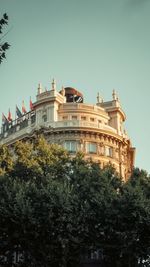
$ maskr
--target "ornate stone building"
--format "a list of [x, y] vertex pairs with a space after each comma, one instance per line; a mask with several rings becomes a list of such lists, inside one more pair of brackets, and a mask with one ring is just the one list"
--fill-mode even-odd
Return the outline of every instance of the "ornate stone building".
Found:
[[74, 154], [78, 151], [83, 151], [85, 155], [85, 159], [92, 159], [97, 162], [103, 167], [110, 162], [125, 181], [128, 178], [132, 170], [134, 164], [135, 150], [132, 146], [129, 138], [124, 129], [124, 122], [126, 118], [125, 114], [122, 109], [118, 98], [115, 91], [113, 89], [112, 100], [105, 103], [97, 94], [97, 101], [96, 105], [84, 103], [82, 94], [75, 89], [69, 87], [60, 89], [62, 90], [57, 92], [56, 84], [54, 80], [53, 80], [51, 89], [43, 91], [41, 85], [39, 85], [35, 103], [33, 103], [33, 109], [29, 112], [23, 114], [10, 123], [3, 123], [0, 136], [0, 143], [9, 145], [12, 144], [18, 140], [25, 140], [34, 136], [37, 132], [41, 132], [50, 143], [56, 143], [65, 147], [70, 153]]

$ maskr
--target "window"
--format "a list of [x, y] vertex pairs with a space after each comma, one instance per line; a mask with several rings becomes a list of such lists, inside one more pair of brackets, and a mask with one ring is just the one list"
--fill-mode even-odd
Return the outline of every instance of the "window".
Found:
[[91, 250], [91, 252], [90, 259], [94, 259], [97, 260], [102, 258], [102, 251], [98, 249], [96, 250]]
[[82, 259], [87, 260], [92, 260], [90, 259], [94, 260], [92, 259], [98, 260], [103, 258], [103, 251], [101, 249], [97, 249], [93, 250], [94, 249], [88, 250], [84, 249], [86, 250], [82, 253]]
[[90, 118], [90, 121], [93, 122], [94, 122], [94, 118]]
[[91, 142], [86, 144], [86, 149], [87, 153], [97, 153], [97, 147], [96, 143], [93, 143]]
[[105, 149], [105, 156], [112, 157], [113, 155], [112, 147], [106, 146]]
[[65, 141], [64, 145], [65, 149], [72, 153], [78, 152], [77, 151], [79, 143], [78, 141]]
[[81, 120], [84, 120], [85, 122], [86, 118], [85, 116], [81, 116]]
[[31, 124], [35, 123], [36, 119], [35, 113], [34, 115], [31, 115]]
[[46, 122], [47, 120], [47, 115], [45, 114], [41, 117], [43, 118], [43, 122]]
[[72, 116], [72, 120], [77, 120], [77, 116]]
[[66, 120], [68, 119], [68, 116], [62, 116], [64, 117], [61, 119]]

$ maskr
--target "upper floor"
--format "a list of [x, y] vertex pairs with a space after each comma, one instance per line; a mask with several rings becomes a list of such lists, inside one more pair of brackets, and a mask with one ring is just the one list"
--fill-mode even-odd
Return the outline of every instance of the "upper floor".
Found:
[[56, 129], [59, 128], [83, 128], [98, 129], [111, 134], [115, 134], [116, 136], [128, 139], [127, 135], [124, 128], [124, 122], [126, 118], [125, 114], [122, 108], [116, 92], [113, 89], [112, 100], [105, 103], [98, 93], [97, 98], [97, 102], [94, 104], [88, 104], [84, 103], [83, 95], [75, 89], [70, 87], [62, 88], [61, 90], [57, 90], [56, 83], [53, 79], [52, 85], [50, 90], [43, 90], [41, 84], [39, 84], [37, 92], [36, 100], [33, 104], [32, 109], [28, 112], [23, 113], [21, 116], [17, 116], [15, 120], [10, 121], [6, 121], [2, 124], [0, 138], [0, 143], [4, 143], [9, 144], [14, 142], [19, 139], [22, 139], [34, 131], [39, 129], [43, 127]]

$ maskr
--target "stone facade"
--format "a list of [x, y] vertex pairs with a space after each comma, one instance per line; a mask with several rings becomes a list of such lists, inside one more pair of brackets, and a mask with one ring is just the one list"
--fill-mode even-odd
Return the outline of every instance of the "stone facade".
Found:
[[96, 105], [83, 103], [83, 95], [74, 88], [63, 88], [59, 93], [57, 90], [55, 81], [53, 81], [51, 89], [47, 91], [43, 91], [41, 85], [39, 85], [35, 103], [33, 103], [33, 110], [25, 114], [8, 124], [3, 124], [2, 127], [0, 137], [0, 144], [5, 144], [10, 145], [14, 143], [18, 140], [26, 140], [33, 137], [40, 132], [43, 134], [50, 143], [56, 143], [64, 146], [73, 156], [77, 151], [81, 151], [85, 154], [85, 159], [92, 159], [97, 162], [103, 167], [108, 164], [111, 163], [119, 174], [126, 180], [130, 176], [134, 163], [135, 150], [132, 146], [129, 138], [124, 129], [124, 122], [126, 117], [121, 107], [121, 105], [115, 91], [113, 91], [112, 100], [105, 103], [98, 95]]

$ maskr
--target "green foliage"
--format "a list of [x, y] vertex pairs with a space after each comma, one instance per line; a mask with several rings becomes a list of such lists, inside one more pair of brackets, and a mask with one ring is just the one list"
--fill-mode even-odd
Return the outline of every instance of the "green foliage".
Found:
[[[62, 148], [56, 145], [50, 145], [41, 137], [33, 143], [27, 143], [17, 142], [14, 147], [11, 154], [7, 147], [3, 146], [0, 147], [0, 212], [1, 216], [0, 225], [0, 254], [7, 256], [7, 266], [11, 267], [13, 261], [12, 256], [14, 251], [22, 252], [23, 262], [15, 266], [20, 266], [29, 267], [33, 266], [40, 267], [75, 267], [79, 266], [80, 260], [80, 256], [86, 254], [87, 251], [101, 249], [103, 252], [103, 259], [105, 266], [126, 267], [147, 266], [150, 252], [150, 199], [149, 201], [150, 177], [146, 172], [135, 169], [130, 179], [125, 184], [119, 178], [112, 167], [110, 166], [101, 170], [98, 164], [91, 162], [84, 161], [83, 155], [79, 153], [73, 158], [69, 157], [68, 153]], [[0, 257], [2, 267], [4, 263], [3, 257]]]
[[123, 235], [123, 241], [122, 256], [125, 260], [124, 261], [128, 260], [131, 266], [138, 266], [134, 265], [134, 261], [136, 264], [138, 260], [141, 262], [148, 259], [150, 250], [150, 201], [149, 197], [150, 187], [150, 176], [144, 171], [140, 171], [139, 169], [135, 169], [131, 177], [128, 181], [123, 187], [123, 192], [120, 201], [121, 226], [121, 230]]
[[[0, 39], [0, 65], [2, 62], [4, 58], [5, 60], [6, 56], [6, 49], [7, 51], [10, 46], [8, 43], [9, 42], [3, 42], [2, 40], [4, 36], [4, 34]], [[8, 24], [8, 17], [6, 13], [4, 14], [3, 15], [3, 16], [0, 20], [0, 34], [3, 34], [3, 27]]]
[[13, 168], [13, 162], [12, 155], [8, 148], [4, 145], [0, 145], [0, 175], [4, 175], [6, 173], [10, 172]]
[[62, 173], [63, 174], [65, 175], [66, 169], [68, 162], [68, 155], [67, 151], [62, 148], [61, 146], [52, 144], [48, 144], [45, 139], [41, 136], [35, 143], [34, 145], [35, 157], [42, 171], [42, 173], [44, 176], [51, 175], [51, 178], [57, 176], [57, 179], [62, 177]]
[[14, 147], [14, 167], [11, 174], [13, 177], [17, 177], [20, 179], [25, 180], [36, 179], [36, 175], [39, 174], [41, 174], [41, 169], [36, 158], [34, 149], [33, 144], [26, 142], [22, 143], [24, 142], [17, 141]]
[[45, 180], [48, 175], [50, 180], [57, 177], [57, 179], [62, 178], [62, 174], [65, 175], [66, 167], [66, 166], [68, 162], [68, 153], [61, 147], [57, 145], [49, 144], [46, 141], [42, 136], [35, 141], [35, 143], [24, 142], [24, 143], [19, 141], [15, 143], [14, 150], [14, 166], [13, 170], [11, 174], [14, 177], [19, 177], [19, 178], [27, 181], [28, 180], [34, 180], [38, 183], [40, 183], [42, 179], [44, 183]]

